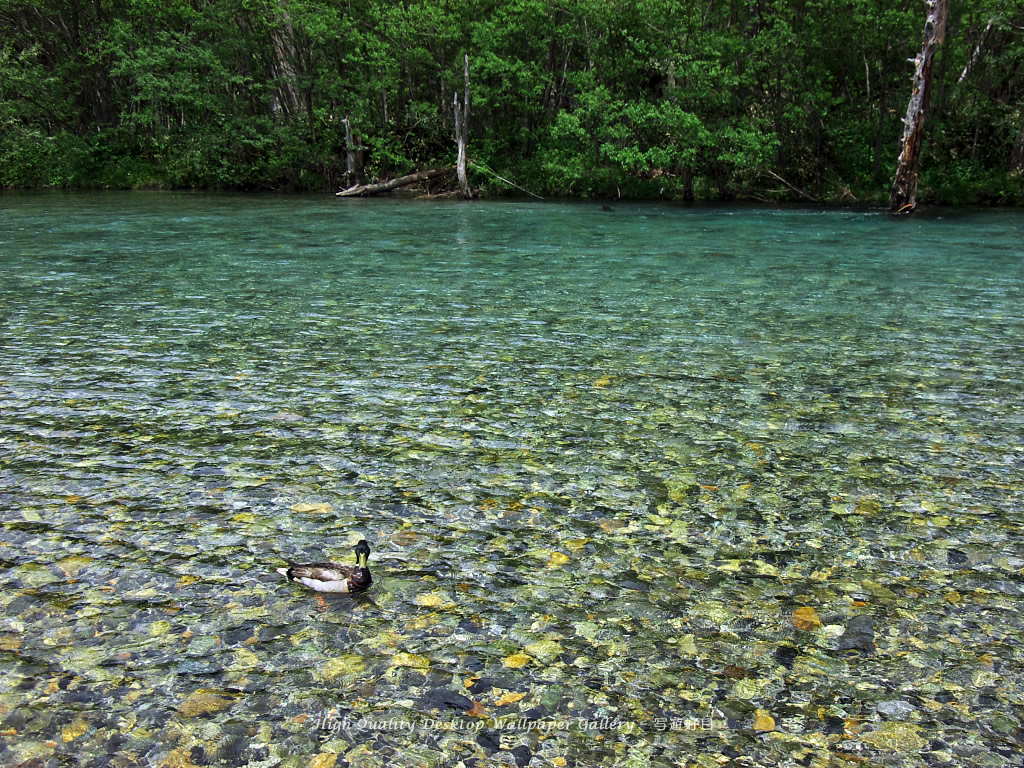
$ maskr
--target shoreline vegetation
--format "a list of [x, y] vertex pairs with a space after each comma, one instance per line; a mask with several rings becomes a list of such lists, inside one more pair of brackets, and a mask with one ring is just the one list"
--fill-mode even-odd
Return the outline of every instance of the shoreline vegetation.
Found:
[[[926, 4], [909, 1], [896, 8], [869, 0], [615, 0], [516, 0], [504, 4], [469, 0], [174, 0], [156, 5], [140, 0], [52, 0], [44, 5], [11, 0], [0, 11], [0, 189], [183, 189], [338, 193], [450, 167], [452, 171], [417, 180], [421, 194], [697, 201], [749, 201], [884, 205], [889, 201], [920, 44]], [[918, 200], [927, 205], [1024, 205], [1024, 5], [1018, 0], [951, 0], [930, 73], [930, 98], [920, 144]]]

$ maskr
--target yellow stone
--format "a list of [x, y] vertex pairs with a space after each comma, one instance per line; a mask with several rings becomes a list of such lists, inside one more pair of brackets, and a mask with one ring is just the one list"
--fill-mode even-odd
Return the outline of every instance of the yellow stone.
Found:
[[880, 749], [917, 754], [925, 747], [927, 741], [920, 733], [920, 727], [913, 724], [901, 722], [887, 722], [880, 724], [878, 729], [861, 735], [861, 741]]
[[338, 757], [336, 754], [328, 753], [319, 753], [312, 757], [308, 765], [308, 768], [334, 768]]
[[753, 725], [753, 729], [756, 731], [775, 731], [775, 721], [773, 717], [764, 710], [757, 710]]
[[511, 692], [507, 692], [500, 697], [495, 703], [495, 706], [504, 706], [509, 704], [518, 702], [526, 696], [526, 693]]
[[361, 656], [354, 654], [348, 654], [328, 660], [315, 672], [316, 679], [327, 682], [341, 676], [350, 676], [360, 674], [365, 668], [365, 662]]
[[570, 561], [570, 557], [564, 553], [553, 551], [550, 555], [547, 563], [547, 567], [559, 567], [566, 564]]
[[189, 718], [217, 712], [228, 709], [233, 703], [232, 699], [212, 691], [200, 690], [192, 693], [179, 705], [178, 712], [182, 717]]
[[410, 630], [422, 630], [438, 624], [441, 620], [441, 616], [436, 613], [425, 614], [406, 622], [406, 628]]
[[68, 743], [85, 734], [88, 730], [89, 726], [82, 718], [76, 718], [73, 722], [63, 728], [62, 733], [62, 742]]
[[415, 596], [415, 604], [425, 607], [435, 608], [441, 606], [443, 602], [443, 598], [437, 593], [428, 593]]
[[516, 653], [505, 658], [503, 661], [504, 666], [511, 668], [521, 668], [527, 665], [530, 661], [530, 657], [522, 653]]
[[542, 640], [537, 642], [529, 644], [524, 648], [525, 652], [534, 658], [546, 663], [550, 663], [559, 654], [564, 650], [560, 644], [553, 640]]
[[291, 506], [291, 511], [298, 513], [318, 513], [323, 514], [331, 511], [331, 505], [327, 503], [315, 503], [301, 502]]
[[822, 622], [814, 608], [810, 606], [803, 606], [793, 611], [792, 621], [792, 625], [798, 629], [808, 631], [812, 631], [822, 627]]
[[191, 760], [191, 749], [187, 748], [177, 748], [168, 754], [160, 764], [160, 768], [195, 768], [195, 764]]
[[151, 636], [158, 637], [167, 634], [171, 627], [171, 623], [166, 620], [159, 620], [150, 625], [149, 630]]
[[695, 635], [691, 634], [680, 636], [677, 647], [680, 653], [691, 655], [697, 655], [697, 650], [695, 642]]
[[233, 659], [232, 668], [237, 669], [250, 669], [257, 668], [262, 666], [262, 662], [257, 654], [247, 649], [237, 649], [233, 655]]
[[428, 669], [430, 665], [429, 659], [423, 656], [404, 652], [398, 652], [391, 657], [391, 666], [396, 667], [404, 667], [418, 669]]

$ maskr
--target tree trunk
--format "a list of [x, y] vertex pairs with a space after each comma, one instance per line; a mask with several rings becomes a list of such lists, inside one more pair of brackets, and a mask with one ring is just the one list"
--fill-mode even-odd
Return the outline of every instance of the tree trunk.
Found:
[[1021, 127], [1011, 157], [1011, 171], [1024, 172], [1024, 119], [1022, 119]]
[[466, 172], [467, 152], [467, 131], [469, 111], [469, 63], [467, 54], [464, 59], [464, 91], [463, 104], [460, 105], [457, 90], [454, 97], [454, 111], [455, 133], [457, 145], [457, 161], [456, 168], [459, 187], [464, 197], [468, 199], [473, 196], [469, 186]]
[[878, 93], [878, 118], [876, 126], [875, 140], [873, 154], [872, 179], [881, 182], [883, 171], [883, 159], [886, 117], [888, 113], [888, 96], [889, 90], [886, 86], [888, 79], [888, 63], [890, 48], [890, 42], [887, 37], [878, 77], [879, 86]]
[[908, 213], [915, 208], [918, 179], [918, 163], [923, 137], [924, 122], [928, 106], [936, 51], [943, 40], [948, 4], [948, 0], [926, 0], [928, 10], [921, 53], [914, 59], [915, 65], [912, 94], [908, 106], [896, 175], [890, 196], [889, 213]]
[[348, 117], [342, 120], [345, 128], [346, 158], [346, 165], [345, 182], [347, 186], [352, 186], [355, 182], [357, 178], [362, 178], [362, 157], [363, 147], [358, 145], [354, 142]]
[[683, 168], [683, 184], [682, 199], [686, 202], [694, 202], [693, 175], [693, 166], [689, 164]]
[[281, 26], [271, 33], [274, 55], [274, 70], [278, 82], [272, 108], [275, 112], [281, 111], [288, 116], [297, 115], [302, 103], [298, 90], [297, 75], [292, 63], [295, 58], [295, 52], [291, 42], [294, 36], [289, 14], [283, 3], [279, 3]]
[[[873, 155], [872, 178], [881, 183], [883, 170], [882, 156], [885, 144], [884, 140], [885, 134], [885, 120], [887, 112], [887, 91], [882, 87], [879, 97], [878, 117]], [[881, 82], [884, 84], [885, 80], [884, 78], [885, 70], [883, 65]]]
[[983, 51], [984, 42], [987, 36], [993, 28], [993, 22], [990, 21], [980, 35], [978, 41], [973, 50], [959, 77], [958, 84], [962, 84], [966, 81], [981, 58]]
[[354, 186], [336, 193], [338, 197], [361, 196], [370, 196], [390, 191], [394, 189], [438, 176], [452, 171], [453, 167], [449, 166], [415, 173], [378, 183]]

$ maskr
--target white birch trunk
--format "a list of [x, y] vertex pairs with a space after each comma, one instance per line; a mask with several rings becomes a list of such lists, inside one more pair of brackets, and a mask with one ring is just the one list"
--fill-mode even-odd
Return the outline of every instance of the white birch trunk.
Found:
[[460, 106], [458, 93], [455, 91], [454, 102], [454, 113], [455, 131], [457, 146], [457, 159], [456, 168], [459, 187], [464, 197], [468, 199], [472, 197], [472, 193], [468, 183], [466, 168], [467, 158], [467, 130], [470, 107], [469, 86], [469, 63], [467, 54], [464, 59], [464, 91], [463, 102]]

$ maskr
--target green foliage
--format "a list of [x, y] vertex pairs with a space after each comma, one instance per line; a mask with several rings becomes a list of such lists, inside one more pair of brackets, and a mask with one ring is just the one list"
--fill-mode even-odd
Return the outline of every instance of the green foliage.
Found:
[[[377, 179], [454, 161], [452, 98], [463, 90], [463, 56], [469, 54], [471, 70], [470, 157], [538, 193], [592, 196], [732, 197], [787, 198], [798, 188], [821, 199], [875, 201], [887, 193], [910, 83], [910, 58], [919, 47], [924, 15], [917, 3], [893, 4], [870, 0], [783, 0], [704, 2], [693, 0], [533, 0], [175, 0], [46, 0], [42, 4], [1, 0], [0, 22], [0, 187], [147, 186], [319, 190], [335, 188], [345, 180], [345, 118], [365, 151], [365, 176]], [[1019, 0], [953, 0], [927, 130], [923, 190], [936, 202], [1021, 202], [1024, 149], [1024, 4]]]

